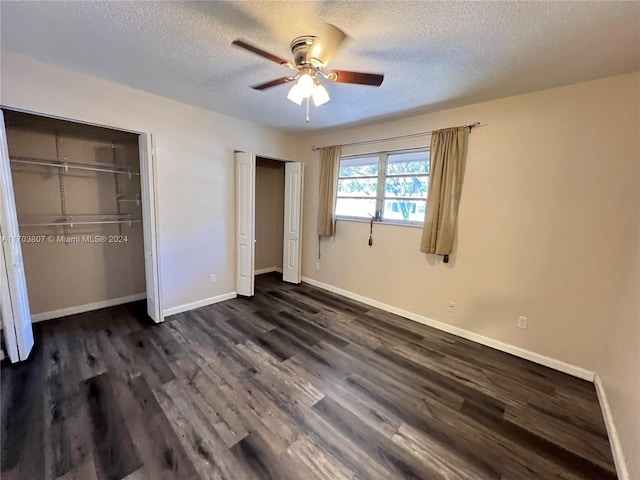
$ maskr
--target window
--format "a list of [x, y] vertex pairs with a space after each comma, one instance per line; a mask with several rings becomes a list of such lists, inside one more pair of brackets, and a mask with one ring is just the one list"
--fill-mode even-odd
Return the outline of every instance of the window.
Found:
[[372, 155], [341, 157], [336, 206], [336, 217], [341, 218], [367, 219], [379, 212], [379, 219], [396, 223], [422, 224], [424, 217], [429, 179], [429, 150], [419, 150], [396, 152], [384, 152]]

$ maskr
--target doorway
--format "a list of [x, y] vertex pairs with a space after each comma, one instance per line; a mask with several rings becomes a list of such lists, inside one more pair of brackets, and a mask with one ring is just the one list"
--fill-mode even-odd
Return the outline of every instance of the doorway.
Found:
[[284, 241], [284, 222], [285, 162], [256, 156], [255, 202], [255, 275], [273, 272], [282, 273]]
[[293, 162], [269, 158], [246, 152], [235, 152], [235, 197], [236, 241], [236, 293], [245, 296], [253, 296], [255, 275], [269, 271], [281, 271], [284, 281], [292, 283], [301, 283], [301, 238], [303, 183], [303, 163]]
[[69, 315], [146, 298], [148, 315], [155, 322], [163, 321], [160, 292], [155, 183], [152, 137], [148, 134], [115, 130], [110, 128], [3, 109], [1, 130], [2, 156], [2, 209], [1, 233], [3, 237], [1, 271], [2, 316], [5, 343], [12, 362], [26, 359], [33, 345], [32, 322]]

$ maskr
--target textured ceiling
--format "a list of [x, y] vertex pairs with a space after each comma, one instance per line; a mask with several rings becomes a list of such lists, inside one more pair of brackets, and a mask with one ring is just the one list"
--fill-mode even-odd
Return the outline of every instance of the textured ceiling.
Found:
[[[432, 111], [631, 71], [640, 70], [640, 2], [302, 2], [1, 2], [1, 48], [191, 104], [258, 123], [290, 131], [326, 129], [380, 117]], [[331, 64], [333, 68], [386, 73], [382, 88], [329, 84], [331, 102], [317, 108], [311, 107], [311, 124], [304, 124], [304, 109], [286, 100], [287, 85], [259, 93], [248, 86], [289, 74], [290, 70], [229, 45], [238, 36], [278, 55], [289, 59], [289, 42], [295, 36], [316, 32], [319, 22], [333, 23], [351, 37]]]

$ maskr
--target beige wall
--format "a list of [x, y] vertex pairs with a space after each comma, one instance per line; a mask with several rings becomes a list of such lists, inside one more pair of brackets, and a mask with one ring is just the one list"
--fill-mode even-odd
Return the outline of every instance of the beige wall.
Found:
[[[526, 350], [595, 372], [602, 368], [602, 376], [611, 398], [614, 417], [629, 457], [639, 452], [638, 431], [640, 405], [638, 399], [638, 246], [639, 84], [640, 75], [635, 73], [498, 100], [437, 113], [400, 119], [311, 138], [307, 141], [303, 275], [361, 295]], [[323, 242], [319, 271], [316, 222], [318, 180], [317, 155], [310, 152], [310, 145], [328, 145], [401, 135], [475, 122], [483, 123], [470, 134], [465, 182], [461, 202], [455, 252], [449, 264], [418, 252], [420, 228], [374, 225], [374, 247], [367, 247], [368, 223], [338, 221], [336, 237]], [[345, 148], [343, 154], [429, 144], [427, 139]], [[528, 330], [516, 328], [518, 315], [529, 317]], [[456, 302], [456, 313], [446, 311], [449, 300]], [[633, 478], [640, 478], [636, 459]], [[605, 351], [604, 338], [611, 339]]]
[[256, 204], [255, 219], [256, 242], [255, 249], [255, 269], [257, 270], [274, 267], [282, 268], [283, 250], [284, 204], [284, 170], [285, 162], [260, 158], [257, 158], [255, 202]]
[[[87, 235], [124, 236], [127, 242], [117, 243], [71, 243], [55, 242], [23, 243], [22, 249], [31, 313], [37, 314], [145, 293], [145, 280], [142, 223], [121, 226], [109, 225], [76, 226], [67, 230], [66, 235], [73, 239]], [[115, 162], [121, 166], [129, 166], [134, 171], [139, 171], [137, 136], [131, 135], [113, 139], [117, 147], [113, 149], [108, 136], [97, 136], [92, 127], [79, 134], [66, 131], [67, 122], [51, 122], [44, 128], [25, 125], [11, 127], [13, 117], [12, 112], [6, 112], [9, 155], [56, 160], [55, 129], [59, 132], [59, 156], [73, 162], [89, 164], [96, 163], [113, 163], [115, 150]], [[140, 176], [115, 176], [111, 174], [72, 170], [62, 177], [67, 214], [116, 214], [118, 210], [116, 199], [116, 182], [123, 201], [140, 195]], [[15, 164], [11, 165], [17, 213], [21, 224], [51, 221], [54, 215], [61, 215], [61, 202], [58, 170], [39, 166]], [[20, 227], [21, 235], [41, 235], [56, 238], [65, 234], [63, 227]], [[133, 219], [141, 219], [141, 207], [137, 203], [120, 201], [120, 213], [130, 213]]]
[[[111, 82], [40, 62], [25, 56], [3, 51], [1, 58], [0, 81], [0, 103], [5, 106], [137, 132], [150, 132], [154, 137], [157, 171], [158, 208], [161, 279], [165, 311], [173, 312], [215, 300], [219, 296], [232, 294], [235, 290], [234, 255], [233, 166], [234, 150], [246, 151], [273, 158], [298, 161], [300, 151], [297, 137], [271, 129], [195, 107]], [[218, 283], [210, 284], [210, 274], [216, 274]]]
[[613, 414], [629, 470], [629, 479], [640, 479], [640, 216], [639, 212], [640, 198], [640, 152], [635, 171], [629, 171], [625, 183], [635, 184], [634, 191], [628, 190], [628, 200], [626, 204], [618, 207], [626, 210], [632, 220], [635, 215], [635, 221], [630, 221], [622, 238], [621, 254], [626, 257], [626, 261], [612, 281], [616, 291], [610, 312], [603, 320], [607, 331], [604, 338], [606, 343], [598, 373], [603, 385]]

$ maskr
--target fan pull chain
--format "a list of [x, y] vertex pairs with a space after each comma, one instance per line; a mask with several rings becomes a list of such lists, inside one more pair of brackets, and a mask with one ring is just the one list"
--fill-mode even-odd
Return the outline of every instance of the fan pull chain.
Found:
[[305, 123], [309, 123], [310, 118], [309, 117], [309, 112], [310, 110], [309, 105], [310, 103], [309, 98], [306, 98], [306, 118]]

